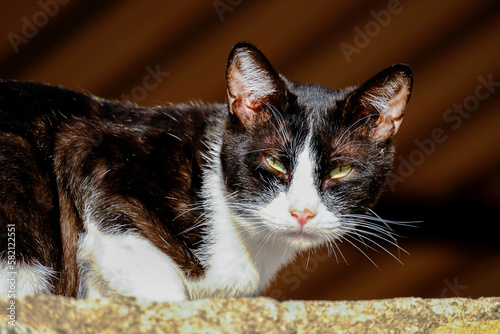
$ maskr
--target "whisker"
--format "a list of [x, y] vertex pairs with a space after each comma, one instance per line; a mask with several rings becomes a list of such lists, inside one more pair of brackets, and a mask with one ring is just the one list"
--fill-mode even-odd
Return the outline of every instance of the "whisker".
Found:
[[[375, 224], [374, 222], [365, 221], [361, 221], [353, 220], [355, 221], [348, 220], [344, 221], [345, 225], [354, 230], [356, 230], [369, 235], [375, 236], [388, 242], [398, 247], [397, 242], [396, 236], [399, 236], [391, 228], [387, 226], [383, 227]], [[386, 239], [384, 236], [388, 236], [391, 240]]]
[[[385, 248], [383, 246], [376, 242], [368, 238], [366, 238], [366, 239], [382, 249], [384, 251], [399, 262], [400, 264], [404, 264], [403, 263], [400, 259]], [[352, 238], [352, 236], [348, 234], [344, 237], [348, 237]], [[399, 247], [398, 245], [398, 249], [403, 249]], [[354, 245], [353, 243], [350, 244]], [[360, 249], [357, 247], [356, 247], [356, 248]], [[371, 261], [372, 263], [374, 262], [372, 261]], [[378, 269], [378, 266], [377, 267]]]
[[204, 209], [204, 205], [203, 204], [199, 204], [199, 205], [193, 206], [192, 208], [186, 209], [180, 214], [173, 218], [173, 220], [176, 220], [182, 216], [188, 213], [193, 211], [200, 210]]
[[208, 222], [208, 215], [204, 212], [196, 219], [192, 226], [191, 226], [178, 234], [179, 235], [183, 235], [192, 231], [197, 228], [204, 226], [206, 226]]
[[347, 235], [342, 235], [344, 236], [339, 236], [339, 238], [344, 240], [360, 251], [376, 268], [380, 269], [374, 261], [360, 248], [354, 243], [345, 237], [347, 237]]
[[395, 239], [395, 233], [383, 227], [377, 225], [373, 223], [366, 222], [360, 221], [362, 222], [356, 221], [344, 221], [345, 225], [348, 226], [354, 230], [356, 230], [360, 228], [361, 227], [377, 232], [383, 235], [385, 235], [391, 238], [391, 239]]
[[310, 250], [307, 254], [307, 259], [305, 269], [307, 270], [310, 259], [311, 254]]
[[[416, 227], [414, 224], [419, 222], [413, 221], [406, 222], [400, 221], [394, 221], [383, 219], [370, 208], [364, 208], [369, 214], [356, 213], [339, 215], [342, 220], [342, 225], [341, 230], [345, 233], [338, 237], [340, 240], [345, 240], [361, 252], [366, 257], [378, 268], [374, 262], [355, 242], [361, 243], [368, 249], [378, 252], [379, 249], [388, 254], [402, 264], [400, 258], [400, 252], [409, 253], [398, 244], [397, 240], [398, 234], [393, 230], [393, 226], [405, 226]], [[377, 239], [389, 244], [397, 249], [397, 255], [394, 254], [379, 242], [375, 240]]]
[[[332, 241], [327, 244], [331, 245], [333, 242], [332, 250], [336, 259], [336, 262], [339, 263], [338, 256], [337, 258], [337, 253], [335, 252], [335, 248], [337, 249], [340, 255], [346, 264], [349, 265], [348, 261], [347, 260], [342, 252], [340, 248], [335, 241], [337, 240], [330, 240]], [[337, 239], [341, 242], [342, 244], [342, 240], [341, 239]]]

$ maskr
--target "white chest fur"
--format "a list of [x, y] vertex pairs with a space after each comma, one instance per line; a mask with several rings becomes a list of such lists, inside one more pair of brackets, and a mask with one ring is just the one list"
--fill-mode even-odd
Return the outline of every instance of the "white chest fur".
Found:
[[211, 243], [207, 246], [203, 260], [207, 269], [204, 277], [194, 281], [187, 282], [192, 298], [254, 296], [264, 289], [280, 267], [294, 256], [294, 251], [284, 252], [279, 245], [257, 238], [238, 224], [236, 219], [241, 219], [233, 215], [229, 209], [225, 200], [223, 187], [220, 176], [215, 173], [207, 176], [206, 182], [211, 186], [205, 188], [205, 194], [213, 209], [210, 236]]

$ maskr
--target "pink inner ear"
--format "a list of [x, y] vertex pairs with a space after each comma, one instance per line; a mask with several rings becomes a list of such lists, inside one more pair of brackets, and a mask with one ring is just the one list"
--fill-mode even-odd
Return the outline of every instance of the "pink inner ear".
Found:
[[379, 111], [379, 117], [376, 123], [376, 127], [374, 130], [374, 137], [380, 140], [385, 140], [393, 136], [397, 133], [402, 122], [408, 97], [410, 91], [408, 86], [403, 86], [393, 97], [385, 101], [380, 101], [374, 105], [378, 106], [377, 110]]
[[248, 78], [245, 79], [240, 71], [237, 70], [231, 73], [231, 78], [228, 89], [228, 94], [230, 109], [231, 112], [238, 116], [243, 125], [248, 126], [252, 125], [260, 114], [260, 110], [263, 104], [263, 97], [259, 97], [252, 88]]
[[376, 127], [373, 131], [373, 136], [377, 139], [381, 141], [383, 141], [391, 137], [395, 134], [395, 127], [392, 118], [388, 117], [384, 117], [380, 116], [376, 123]]
[[231, 112], [232, 112], [237, 115], [240, 120], [245, 126], [249, 125], [253, 123], [254, 115], [254, 109], [251, 108], [251, 104], [250, 99], [246, 98], [242, 99], [235, 99], [231, 105]]
[[249, 97], [245, 97], [241, 99], [236, 99], [232, 102], [231, 107], [231, 112], [237, 115], [243, 125], [247, 126], [246, 127], [255, 125], [256, 121], [263, 121], [267, 120], [268, 114], [262, 110], [263, 102], [261, 99], [255, 100]]
[[236, 99], [241, 99], [241, 92], [245, 91], [245, 88], [243, 78], [239, 71], [233, 71], [230, 75], [230, 79], [228, 83], [228, 96], [230, 100], [230, 105]]

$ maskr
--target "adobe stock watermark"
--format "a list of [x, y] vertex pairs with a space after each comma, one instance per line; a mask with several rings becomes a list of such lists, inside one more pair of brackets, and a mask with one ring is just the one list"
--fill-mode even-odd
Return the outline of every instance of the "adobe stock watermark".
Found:
[[40, 8], [40, 10], [35, 13], [30, 17], [22, 16], [21, 21], [22, 25], [21, 30], [21, 35], [11, 32], [7, 34], [7, 37], [10, 42], [15, 53], [18, 54], [20, 45], [24, 44], [28, 44], [30, 40], [34, 38], [39, 32], [39, 30], [48, 24], [49, 20], [58, 14], [61, 6], [67, 4], [71, 0], [39, 0], [37, 3]]
[[[414, 173], [417, 167], [422, 165], [428, 157], [434, 153], [438, 145], [443, 143], [448, 139], [447, 130], [439, 127], [432, 130], [429, 136], [423, 139], [415, 139], [414, 143], [416, 147], [407, 157], [398, 156], [394, 164], [394, 168], [389, 174], [387, 181], [387, 185], [393, 193], [396, 189], [396, 184], [403, 182]], [[464, 120], [470, 117], [480, 106], [482, 101], [487, 100], [500, 86], [500, 82], [493, 80], [493, 74], [490, 73], [487, 77], [481, 75], [476, 78], [480, 82], [476, 87], [473, 94], [469, 95], [460, 103], [456, 103], [450, 108], [444, 111], [442, 118], [452, 131], [458, 130], [462, 125]]]
[[159, 63], [154, 69], [149, 65], [144, 68], [147, 73], [142, 80], [142, 85], [138, 85], [132, 88], [129, 94], [121, 94], [120, 98], [125, 101], [141, 102], [145, 100], [149, 92], [155, 90], [164, 80], [164, 79], [170, 75], [170, 73], [161, 71]]
[[461, 295], [462, 291], [466, 290], [468, 287], [467, 285], [463, 285], [459, 284], [457, 275], [455, 276], [452, 283], [449, 279], [444, 279], [443, 282], [446, 287], [441, 291], [441, 296], [442, 298], [453, 297], [457, 297]]
[[214, 8], [219, 17], [220, 21], [224, 21], [225, 17], [224, 17], [226, 13], [231, 12], [233, 12], [236, 7], [240, 5], [243, 1], [244, 0], [224, 0], [226, 1], [218, 0], [214, 0], [213, 3]]
[[400, 14], [403, 10], [403, 6], [400, 0], [390, 0], [387, 4], [386, 8], [378, 11], [372, 10], [370, 12], [372, 19], [365, 24], [362, 28], [358, 26], [354, 27], [355, 35], [352, 44], [345, 42], [341, 42], [339, 46], [348, 64], [351, 63], [353, 54], [358, 54], [371, 43], [372, 39], [376, 37], [381, 33], [382, 29], [388, 26], [391, 22], [394, 15]]

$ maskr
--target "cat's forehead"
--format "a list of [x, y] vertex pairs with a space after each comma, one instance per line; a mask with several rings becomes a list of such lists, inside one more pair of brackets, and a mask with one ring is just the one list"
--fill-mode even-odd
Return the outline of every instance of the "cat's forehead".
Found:
[[352, 92], [355, 88], [348, 88], [340, 90], [331, 89], [324, 86], [313, 84], [306, 84], [288, 83], [288, 91], [294, 95], [295, 102], [297, 107], [309, 113], [323, 112], [336, 109], [341, 101], [342, 103]]
[[312, 84], [289, 84], [288, 89], [291, 94], [291, 103], [290, 107], [294, 109], [291, 113], [291, 126], [296, 129], [293, 132], [304, 134], [315, 142], [324, 142], [325, 145], [330, 145], [337, 135], [338, 127], [345, 122], [343, 109], [346, 101], [355, 89], [355, 87], [340, 90], [336, 90], [323, 86]]

